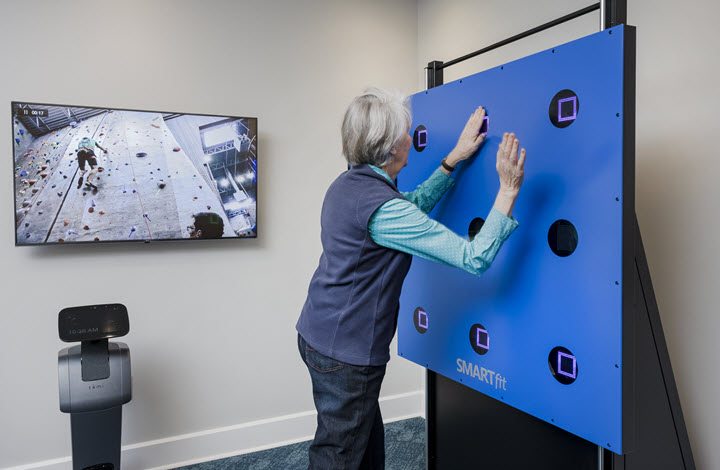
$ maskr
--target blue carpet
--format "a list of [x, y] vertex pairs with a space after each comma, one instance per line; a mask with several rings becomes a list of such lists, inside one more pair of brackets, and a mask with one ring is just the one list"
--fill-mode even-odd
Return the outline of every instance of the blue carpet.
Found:
[[[295, 444], [209, 462], [182, 467], [176, 470], [306, 470], [308, 465], [308, 449], [310, 441]], [[385, 424], [386, 470], [425, 470], [425, 420], [420, 417], [411, 419]]]

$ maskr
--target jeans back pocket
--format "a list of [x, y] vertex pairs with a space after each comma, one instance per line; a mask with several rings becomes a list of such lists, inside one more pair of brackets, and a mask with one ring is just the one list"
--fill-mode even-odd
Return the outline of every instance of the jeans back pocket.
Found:
[[322, 354], [306, 343], [305, 346], [305, 358], [308, 365], [319, 372], [326, 373], [336, 371], [342, 369], [345, 365], [343, 362], [333, 359]]

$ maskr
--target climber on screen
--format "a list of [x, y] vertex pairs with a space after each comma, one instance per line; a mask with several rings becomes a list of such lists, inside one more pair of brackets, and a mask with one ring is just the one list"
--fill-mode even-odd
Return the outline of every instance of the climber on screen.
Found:
[[88, 137], [83, 137], [81, 141], [79, 142], [77, 150], [77, 159], [81, 175], [78, 181], [77, 189], [81, 188], [85, 174], [88, 172], [85, 167], [86, 161], [90, 168], [90, 172], [87, 177], [86, 185], [91, 188], [98, 189], [92, 182], [97, 173], [97, 168], [98, 164], [94, 150], [97, 147], [107, 154], [107, 150], [102, 147], [94, 140]]

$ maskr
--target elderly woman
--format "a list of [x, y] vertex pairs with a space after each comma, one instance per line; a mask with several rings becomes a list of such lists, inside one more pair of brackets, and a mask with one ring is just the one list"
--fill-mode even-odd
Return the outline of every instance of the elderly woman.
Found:
[[451, 174], [458, 164], [476, 152], [484, 137], [479, 132], [485, 113], [481, 106], [471, 115], [454, 148], [432, 175], [413, 192], [400, 193], [393, 182], [407, 163], [412, 141], [409, 131], [411, 116], [406, 97], [371, 87], [353, 100], [346, 112], [342, 127], [343, 154], [352, 168], [342, 174], [330, 185], [324, 200], [321, 216], [321, 238], [323, 250], [318, 267], [311, 280], [306, 301], [297, 325], [299, 351], [310, 373], [317, 412], [317, 430], [309, 451], [311, 470], [384, 469], [384, 430], [378, 399], [389, 356], [389, 345], [395, 333], [402, 285], [414, 255], [460, 268], [478, 276], [488, 269], [503, 243], [518, 225], [511, 215], [524, 175], [525, 149], [518, 154], [519, 142], [513, 134], [505, 134], [497, 152], [497, 169], [500, 181], [500, 188], [493, 207], [478, 235], [470, 242], [426, 216], [454, 182]]

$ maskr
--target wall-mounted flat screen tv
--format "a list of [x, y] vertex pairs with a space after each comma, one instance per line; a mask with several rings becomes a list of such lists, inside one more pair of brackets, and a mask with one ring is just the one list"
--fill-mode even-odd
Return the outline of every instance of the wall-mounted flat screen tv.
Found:
[[17, 246], [61, 243], [174, 240], [198, 238], [252, 238], [257, 236], [257, 118], [207, 115], [18, 102], [11, 102], [16, 241]]

